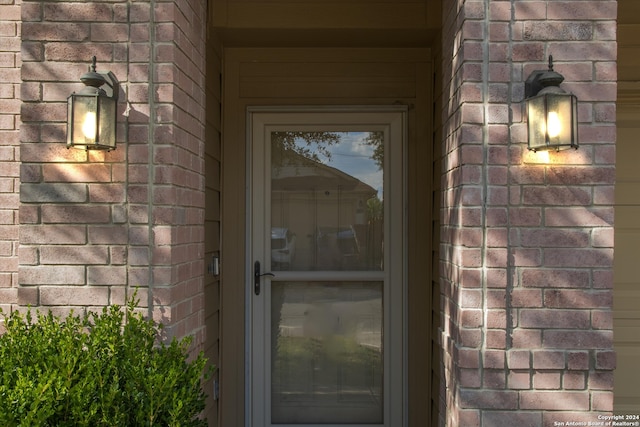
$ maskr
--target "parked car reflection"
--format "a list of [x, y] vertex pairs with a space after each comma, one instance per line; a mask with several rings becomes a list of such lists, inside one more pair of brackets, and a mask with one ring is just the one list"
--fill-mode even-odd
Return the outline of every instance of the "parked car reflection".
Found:
[[288, 270], [295, 258], [296, 246], [296, 234], [291, 232], [287, 227], [272, 227], [271, 232], [271, 261], [272, 269], [277, 270]]
[[318, 264], [321, 269], [334, 269], [338, 270], [351, 269], [356, 269], [359, 265], [360, 247], [356, 233], [351, 225], [346, 227], [318, 227], [316, 238], [316, 247], [318, 260]]

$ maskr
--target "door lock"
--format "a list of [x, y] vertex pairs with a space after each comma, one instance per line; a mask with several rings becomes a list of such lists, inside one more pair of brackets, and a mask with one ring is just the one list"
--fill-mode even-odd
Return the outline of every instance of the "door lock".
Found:
[[255, 295], [259, 295], [261, 290], [261, 277], [265, 276], [274, 277], [276, 276], [271, 272], [261, 273], [261, 266], [259, 261], [255, 261], [254, 266], [254, 291]]

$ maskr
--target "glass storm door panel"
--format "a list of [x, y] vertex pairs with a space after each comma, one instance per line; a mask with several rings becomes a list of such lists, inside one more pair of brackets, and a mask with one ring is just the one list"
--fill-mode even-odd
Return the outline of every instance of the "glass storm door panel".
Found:
[[251, 167], [250, 264], [248, 294], [250, 369], [248, 384], [248, 418], [250, 426], [311, 426], [315, 425], [400, 427], [404, 425], [405, 368], [403, 331], [405, 287], [404, 239], [403, 154], [406, 114], [402, 108], [364, 110], [255, 109], [249, 110]]

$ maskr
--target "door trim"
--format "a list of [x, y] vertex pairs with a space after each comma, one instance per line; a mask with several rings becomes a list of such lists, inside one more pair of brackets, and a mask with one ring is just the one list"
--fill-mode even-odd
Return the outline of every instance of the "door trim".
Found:
[[[253, 309], [254, 296], [253, 287], [253, 254], [252, 214], [254, 210], [253, 182], [254, 176], [252, 143], [254, 131], [254, 115], [269, 115], [304, 114], [318, 117], [335, 113], [347, 114], [358, 118], [354, 124], [369, 124], [361, 119], [366, 115], [395, 113], [401, 123], [395, 123], [401, 133], [402, 145], [397, 156], [389, 155], [388, 168], [400, 168], [399, 178], [389, 184], [393, 186], [385, 190], [385, 198], [389, 198], [389, 203], [385, 205], [385, 214], [390, 212], [391, 206], [399, 202], [401, 206], [399, 213], [401, 225], [394, 224], [395, 218], [385, 223], [385, 235], [390, 236], [401, 228], [402, 237], [400, 247], [385, 251], [385, 265], [389, 266], [389, 273], [385, 272], [385, 280], [389, 282], [391, 273], [401, 278], [402, 284], [399, 290], [390, 289], [389, 297], [401, 299], [399, 312], [392, 312], [388, 324], [385, 320], [385, 328], [402, 331], [385, 338], [385, 344], [389, 349], [401, 348], [400, 361], [397, 361], [397, 352], [390, 352], [389, 360], [385, 362], [385, 396], [389, 410], [384, 413], [385, 426], [393, 427], [406, 426], [408, 422], [408, 287], [408, 237], [407, 232], [408, 214], [407, 201], [408, 179], [407, 175], [408, 159], [408, 107], [400, 105], [382, 106], [364, 105], [352, 106], [249, 106], [246, 111], [246, 207], [245, 228], [246, 232], [245, 265], [245, 426], [249, 427], [253, 426], [254, 387], [253, 376]], [[288, 279], [295, 279], [296, 272], [285, 272]], [[393, 371], [401, 372], [400, 377], [391, 375]], [[371, 124], [375, 123], [379, 125], [381, 121], [370, 120]], [[399, 265], [401, 269], [399, 273], [394, 271]], [[390, 394], [388, 390], [401, 390]], [[320, 273], [329, 277], [332, 273]], [[318, 125], [326, 122], [319, 120]]]

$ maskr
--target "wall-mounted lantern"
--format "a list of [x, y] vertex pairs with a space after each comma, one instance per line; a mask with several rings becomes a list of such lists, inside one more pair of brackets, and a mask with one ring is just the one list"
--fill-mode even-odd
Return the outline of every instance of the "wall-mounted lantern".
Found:
[[576, 96], [563, 90], [559, 86], [564, 79], [562, 75], [553, 70], [553, 57], [549, 56], [549, 70], [536, 70], [528, 78], [525, 83], [525, 92], [528, 120], [528, 148], [533, 151], [553, 150], [558, 151], [573, 148], [578, 149], [578, 131], [577, 100]]
[[74, 147], [89, 150], [112, 150], [116, 148], [117, 104], [119, 88], [119, 83], [113, 72], [96, 72], [96, 57], [94, 56], [88, 72], [79, 79], [86, 85], [81, 91], [72, 93], [68, 98], [67, 135], [67, 148]]

